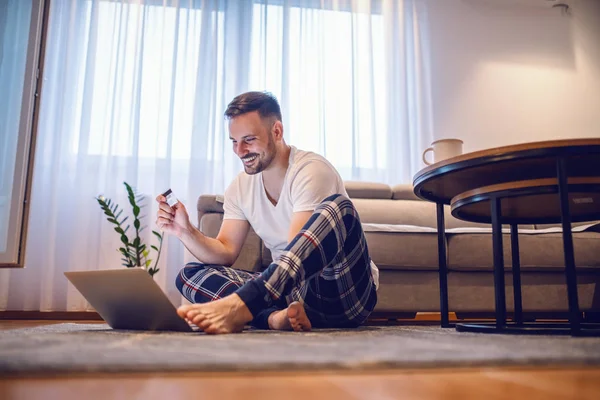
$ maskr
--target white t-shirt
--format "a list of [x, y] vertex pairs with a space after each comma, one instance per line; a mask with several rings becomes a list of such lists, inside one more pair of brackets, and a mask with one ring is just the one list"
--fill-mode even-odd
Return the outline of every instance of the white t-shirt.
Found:
[[[276, 260], [281, 255], [288, 243], [287, 241], [292, 214], [296, 212], [313, 211], [325, 198], [338, 193], [348, 197], [342, 179], [334, 167], [323, 157], [315, 153], [296, 149], [291, 145], [289, 164], [279, 199], [276, 205], [272, 204], [266, 194], [261, 173], [252, 175], [242, 172], [237, 176], [226, 190], [224, 198], [224, 219], [247, 220], [272, 254], [272, 258]], [[371, 260], [371, 271], [377, 289], [379, 285], [379, 270]]]

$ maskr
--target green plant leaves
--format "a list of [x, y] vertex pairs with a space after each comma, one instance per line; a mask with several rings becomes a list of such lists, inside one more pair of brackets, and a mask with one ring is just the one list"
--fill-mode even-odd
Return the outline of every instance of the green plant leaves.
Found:
[[124, 223], [128, 220], [129, 216], [125, 216], [121, 221], [118, 221], [124, 211], [115, 203], [101, 195], [95, 198], [106, 216], [107, 221], [114, 225], [114, 230], [120, 235], [120, 239], [123, 245], [118, 250], [123, 257], [121, 260], [123, 266], [130, 268], [138, 266], [144, 267], [152, 277], [160, 270], [157, 266], [160, 258], [162, 247], [162, 235], [156, 231], [151, 231], [159, 243], [158, 247], [152, 244], [150, 248], [158, 253], [153, 267], [151, 267], [150, 250], [141, 240], [140, 233], [144, 228], [141, 224], [141, 220], [146, 216], [140, 216], [140, 211], [144, 206], [143, 202], [145, 198], [144, 194], [139, 193], [130, 185], [126, 182], [122, 182], [124, 183], [134, 219], [133, 225], [135, 229], [135, 236], [131, 242], [126, 234], [129, 229], [130, 225], [123, 228]]

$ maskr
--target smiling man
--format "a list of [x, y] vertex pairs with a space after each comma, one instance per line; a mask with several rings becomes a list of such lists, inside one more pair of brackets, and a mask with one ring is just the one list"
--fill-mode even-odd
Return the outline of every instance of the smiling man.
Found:
[[[243, 161], [244, 169], [229, 186], [224, 195], [224, 218], [217, 238], [208, 238], [192, 225], [184, 204], [178, 203], [171, 208], [162, 194], [157, 197], [159, 204], [157, 224], [165, 233], [175, 235], [200, 262], [187, 264], [180, 272], [175, 285], [192, 304], [178, 308], [179, 315], [208, 333], [228, 333], [241, 331], [246, 324], [263, 329], [307, 331], [314, 327], [356, 327], [365, 322], [377, 303], [378, 269], [371, 261], [358, 215], [346, 192], [340, 175], [326, 159], [315, 153], [300, 150], [286, 144], [279, 104], [273, 95], [262, 92], [248, 92], [235, 97], [225, 111], [234, 153]], [[237, 258], [251, 226], [272, 253], [273, 262], [260, 274], [230, 268]]]

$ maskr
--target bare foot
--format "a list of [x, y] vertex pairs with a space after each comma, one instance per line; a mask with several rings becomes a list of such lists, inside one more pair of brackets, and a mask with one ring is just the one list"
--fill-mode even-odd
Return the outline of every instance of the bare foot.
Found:
[[269, 328], [273, 330], [285, 330], [306, 331], [310, 331], [312, 327], [310, 321], [305, 312], [303, 305], [298, 302], [293, 302], [286, 309], [273, 312], [268, 319]]
[[271, 313], [268, 319], [269, 328], [272, 330], [292, 330], [291, 324], [287, 314], [287, 308], [285, 309], [276, 311]]
[[199, 304], [185, 305], [178, 308], [177, 312], [180, 317], [196, 325], [206, 333], [215, 334], [219, 334], [241, 332], [247, 322], [251, 321], [253, 317], [246, 305], [237, 294], [232, 294], [222, 299], [207, 303]]
[[310, 331], [312, 327], [311, 323], [309, 319], [306, 314], [305, 310], [302, 304], [298, 302], [292, 302], [287, 309], [287, 315], [289, 322], [291, 326], [294, 331]]

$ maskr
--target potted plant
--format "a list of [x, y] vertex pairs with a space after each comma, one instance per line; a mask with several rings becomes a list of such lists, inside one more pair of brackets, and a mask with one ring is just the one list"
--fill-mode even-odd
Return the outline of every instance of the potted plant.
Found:
[[[128, 268], [140, 267], [147, 270], [151, 277], [159, 271], [158, 264], [162, 248], [162, 236], [158, 231], [151, 231], [158, 240], [158, 247], [152, 244], [149, 249], [140, 237], [140, 233], [145, 227], [141, 226], [140, 215], [141, 210], [144, 206], [143, 201], [145, 196], [138, 193], [127, 182], [123, 182], [126, 188], [129, 202], [132, 207], [134, 234], [132, 242], [127, 233], [130, 227], [128, 223], [125, 227], [124, 225], [130, 216], [126, 216], [120, 219], [123, 211], [118, 204], [100, 194], [96, 199], [105, 215], [108, 222], [114, 224], [114, 230], [120, 235], [121, 245], [118, 250], [122, 256], [122, 265]], [[150, 255], [151, 248], [157, 252], [156, 257], [153, 267]]]

